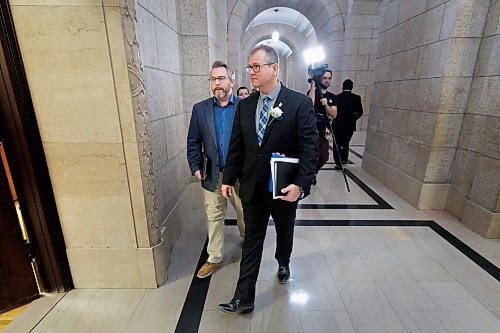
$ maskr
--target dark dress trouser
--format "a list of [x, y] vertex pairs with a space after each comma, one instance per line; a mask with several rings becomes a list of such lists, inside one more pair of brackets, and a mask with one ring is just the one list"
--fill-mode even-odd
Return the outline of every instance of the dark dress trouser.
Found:
[[349, 151], [349, 144], [354, 132], [351, 130], [342, 130], [334, 129], [334, 133], [337, 146], [338, 147], [341, 160], [339, 161], [337, 152], [335, 150], [335, 145], [333, 145], [334, 151], [334, 158], [336, 165], [340, 167], [341, 163], [341, 161], [345, 161], [345, 163], [348, 159]]
[[245, 236], [242, 249], [242, 256], [240, 264], [240, 273], [234, 297], [240, 299], [243, 304], [248, 303], [253, 303], [255, 300], [255, 289], [261, 262], [264, 241], [266, 233], [269, 217], [272, 216], [275, 226], [277, 236], [275, 257], [280, 265], [288, 266], [293, 246], [293, 240], [294, 226], [297, 206], [297, 202], [292, 203], [278, 199], [273, 201], [271, 192], [269, 192], [267, 182], [257, 182], [253, 196], [250, 202], [243, 202], [245, 229]]

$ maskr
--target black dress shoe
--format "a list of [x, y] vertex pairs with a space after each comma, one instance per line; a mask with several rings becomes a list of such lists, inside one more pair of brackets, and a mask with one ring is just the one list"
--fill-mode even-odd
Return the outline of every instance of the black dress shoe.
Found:
[[279, 282], [282, 284], [286, 283], [289, 279], [290, 275], [290, 270], [288, 266], [279, 266], [278, 272], [277, 275]]
[[337, 165], [336, 165], [334, 168], [334, 170], [339, 170], [337, 171], [342, 170], [342, 167]]
[[241, 304], [241, 302], [239, 299], [235, 299], [233, 298], [230, 303], [223, 303], [218, 305], [218, 308], [223, 311], [227, 313], [248, 313], [253, 311], [254, 309], [254, 305], [253, 303], [245, 304]]
[[312, 183], [312, 185], [316, 185], [317, 183], [316, 174], [313, 178]]

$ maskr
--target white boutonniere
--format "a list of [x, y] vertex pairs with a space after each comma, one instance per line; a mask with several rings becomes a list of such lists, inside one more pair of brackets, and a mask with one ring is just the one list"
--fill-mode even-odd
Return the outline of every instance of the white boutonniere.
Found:
[[272, 117], [271, 122], [270, 120], [269, 125], [274, 119], [281, 120], [283, 119], [283, 110], [281, 109], [282, 103], [280, 102], [278, 106], [271, 109], [270, 114]]

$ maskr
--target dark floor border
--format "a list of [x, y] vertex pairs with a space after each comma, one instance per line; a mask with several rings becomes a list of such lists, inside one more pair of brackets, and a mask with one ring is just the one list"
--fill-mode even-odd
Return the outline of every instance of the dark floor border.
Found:
[[198, 278], [196, 274], [203, 264], [207, 261], [208, 257], [207, 249], [208, 237], [205, 243], [195, 270], [195, 272], [182, 309], [175, 331], [175, 333], [194, 333], [198, 332], [203, 310], [211, 279], [211, 276], [203, 279]]
[[[396, 226], [429, 227], [449, 243], [475, 263], [495, 279], [500, 282], [500, 269], [448, 231], [432, 220], [295, 220], [295, 226], [369, 226], [373, 227], [392, 226]], [[200, 279], [196, 277], [196, 273], [208, 258], [206, 241], [202, 251], [189, 289], [174, 333], [194, 333], [198, 332], [210, 283], [211, 277]], [[225, 225], [236, 226], [236, 219], [225, 219]], [[271, 220], [268, 225], [274, 225]]]
[[[373, 190], [360, 179], [347, 169], [345, 169], [346, 175], [369, 196], [373, 200], [378, 204], [298, 204], [298, 209], [395, 209], [381, 197]], [[323, 168], [319, 171], [330, 171], [335, 169]]]
[[362, 155], [354, 150], [350, 148], [349, 147], [349, 151], [354, 155], [361, 159], [363, 159], [363, 155]]
[[[353, 226], [351, 227], [362, 226], [378, 227], [389, 226], [400, 226], [423, 227], [429, 227], [435, 232], [479, 266], [494, 278], [500, 282], [500, 269], [448, 231], [433, 220], [295, 220], [295, 226]], [[236, 219], [225, 219], [225, 225], [236, 226]], [[274, 225], [271, 219], [268, 224], [270, 226]]]

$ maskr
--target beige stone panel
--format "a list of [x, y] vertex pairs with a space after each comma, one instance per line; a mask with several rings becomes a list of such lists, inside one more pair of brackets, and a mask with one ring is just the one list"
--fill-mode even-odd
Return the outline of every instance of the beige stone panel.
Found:
[[179, 13], [180, 29], [181, 35], [207, 35], [208, 28], [207, 13], [207, 5], [206, 0], [183, 0], [182, 5], [178, 7]]
[[496, 1], [491, 3], [488, 14], [483, 33], [483, 36], [490, 36], [496, 34], [500, 34], [500, 20], [497, 19], [500, 17], [500, 2]]
[[438, 113], [435, 119], [435, 123], [434, 132], [432, 139], [432, 146], [441, 147], [456, 147], [457, 145], [464, 116], [460, 113], [456, 114], [450, 113]]
[[485, 156], [481, 156], [476, 162], [474, 170], [474, 178], [468, 199], [490, 211], [494, 211], [496, 207], [500, 191], [500, 160]]
[[179, 37], [178, 33], [171, 28], [161, 22], [156, 20], [155, 25], [158, 53], [159, 69], [179, 74], [183, 71], [181, 63], [180, 54], [180, 46]]
[[52, 182], [55, 188], [55, 194], [59, 196], [64, 196], [65, 192], [59, 193], [57, 189], [59, 185], [80, 183], [84, 184], [127, 180], [123, 148], [121, 144], [96, 144], [74, 143], [45, 143], [44, 148]]
[[176, 0], [167, 0], [167, 3], [168, 25], [178, 32], [180, 31], [179, 22], [177, 16], [177, 7]]
[[157, 41], [155, 27], [155, 17], [141, 6], [136, 6], [136, 17], [137, 21], [136, 26], [136, 34], [138, 45], [140, 52], [141, 61], [142, 65], [154, 68], [158, 68], [158, 64], [159, 62], [158, 58]]
[[398, 19], [399, 1], [392, 1], [388, 3], [384, 1], [382, 11], [381, 27], [380, 27], [382, 31], [383, 31], [395, 25], [398, 21]]
[[125, 143], [124, 146], [127, 165], [128, 179], [132, 204], [132, 208], [138, 247], [149, 247], [150, 243], [147, 218], [144, 197], [144, 190], [142, 182], [142, 178], [139, 161], [138, 151], [138, 147], [136, 143]]
[[461, 219], [463, 215], [463, 213], [465, 202], [465, 197], [462, 195], [458, 193], [452, 188], [451, 188], [448, 194], [447, 201], [446, 200], [445, 210], [449, 212], [453, 215], [459, 219]]
[[485, 23], [490, 5], [491, 0], [467, 0], [465, 1], [459, 1], [460, 5], [454, 28], [453, 37], [481, 37], [485, 26]]
[[44, 147], [57, 205], [67, 247], [135, 247], [136, 245], [129, 191], [123, 148], [121, 144], [78, 144], [46, 143]]
[[469, 94], [471, 87], [472, 78], [452, 77], [445, 77], [443, 81], [441, 93], [441, 97], [439, 103], [439, 112], [443, 112], [458, 113], [464, 112], [467, 102], [468, 98], [473, 98]]
[[450, 188], [450, 184], [427, 184], [423, 183], [418, 208], [421, 209], [444, 209], [446, 202], [448, 193]]
[[414, 207], [418, 207], [420, 201], [420, 197], [422, 186], [422, 184], [413, 178], [366, 152], [363, 155], [363, 163], [361, 167], [376, 178], [386, 186], [400, 196]]
[[500, 75], [500, 60], [497, 58], [500, 53], [500, 35], [496, 35], [491, 37], [483, 38], [481, 41], [480, 47], [475, 70], [475, 76], [487, 76]]
[[463, 215], [461, 222], [467, 226], [474, 231], [486, 238], [500, 238], [499, 232], [500, 214], [491, 212], [478, 205], [467, 200], [465, 203]]
[[480, 114], [492, 116], [498, 116], [498, 110], [500, 110], [500, 94], [498, 94], [498, 88], [500, 85], [500, 76], [490, 76], [488, 77], [473, 77], [472, 83], [468, 97], [467, 108], [467, 112], [476, 114]]
[[398, 22], [402, 22], [407, 20], [408, 19], [416, 16], [422, 13], [426, 10], [427, 3], [426, 1], [404, 0], [400, 0], [395, 2], [399, 2]]
[[428, 161], [425, 172], [424, 183], [448, 183], [450, 178], [451, 168], [454, 161], [456, 149], [453, 147], [449, 148], [431, 147], [429, 155]]
[[449, 59], [449, 53], [451, 42], [450, 38], [447, 40], [441, 41], [424, 46], [419, 48], [418, 57], [418, 63], [416, 67], [416, 71], [415, 78], [421, 78], [440, 77], [444, 75], [447, 63]]
[[445, 76], [450, 76], [469, 77], [473, 75], [481, 39], [479, 38], [453, 38], [451, 44], [447, 58], [447, 62]]
[[[110, 247], [119, 248], [132, 248], [136, 247], [135, 233], [132, 214], [130, 207], [130, 196], [128, 192], [128, 182], [121, 182], [119, 183], [106, 183], [100, 184], [102, 188], [106, 188], [107, 192], [100, 195], [92, 196], [77, 193], [73, 196], [60, 197], [56, 196], [56, 201], [64, 235], [66, 246], [72, 248], [106, 248]], [[73, 186], [77, 192], [89, 192], [94, 189], [89, 189], [92, 185], [81, 186], [78, 184]], [[69, 192], [69, 186], [62, 187]]]
[[168, 20], [168, 7], [167, 2], [166, 0], [162, 1], [154, 0], [137, 0], [137, 2], [155, 16], [166, 24], [167, 24]]
[[500, 213], [493, 213], [489, 231], [489, 238], [500, 239]]
[[95, 142], [104, 143], [121, 142], [117, 108], [103, 12], [102, 7], [51, 6], [13, 6], [13, 16], [33, 101], [43, 142]]
[[436, 113], [431, 112], [413, 111], [408, 111], [408, 115], [407, 120], [408, 123], [406, 127], [401, 122], [402, 132], [401, 136], [402, 136], [409, 140], [425, 145], [430, 146], [432, 141], [435, 124], [437, 116]]
[[[9, 5], [14, 6], [20, 5], [23, 6], [98, 6], [102, 6], [102, 0], [9, 0]], [[106, 2], [109, 2], [113, 0], [103, 0]], [[117, 1], [119, 0], [114, 0]]]
[[182, 56], [183, 62], [184, 74], [189, 75], [203, 75], [207, 76], [207, 84], [208, 82], [208, 75], [210, 70], [209, 57], [209, 45], [208, 36], [183, 36], [181, 40], [182, 42]]
[[111, 7], [104, 9], [109, 43], [116, 97], [118, 106], [120, 125], [122, 136], [124, 142], [137, 142], [134, 117], [133, 112], [131, 96], [130, 85], [128, 76], [127, 61], [125, 54], [124, 41], [124, 37], [122, 27], [122, 21], [119, 7]]
[[103, 6], [108, 7], [119, 7], [120, 5], [120, 0], [102, 0]]
[[417, 59], [419, 59], [419, 49], [411, 49], [391, 56], [391, 71], [393, 71], [391, 78], [395, 80], [403, 80], [414, 79], [416, 74], [417, 66]]
[[409, 30], [407, 47], [410, 48], [418, 47], [420, 46], [438, 41], [440, 36], [440, 29], [442, 24], [443, 16], [445, 5], [441, 5], [430, 10], [410, 20], [409, 26], [410, 26]]
[[84, 249], [70, 248], [66, 250], [75, 288], [157, 288], [153, 256], [153, 252], [151, 248], [143, 249], [116, 249], [112, 248], [100, 249]]
[[418, 149], [419, 144], [399, 137], [392, 136], [390, 142], [389, 159], [388, 163], [393, 167], [399, 170], [406, 175], [410, 176], [414, 176], [415, 172], [416, 159], [417, 155]]

